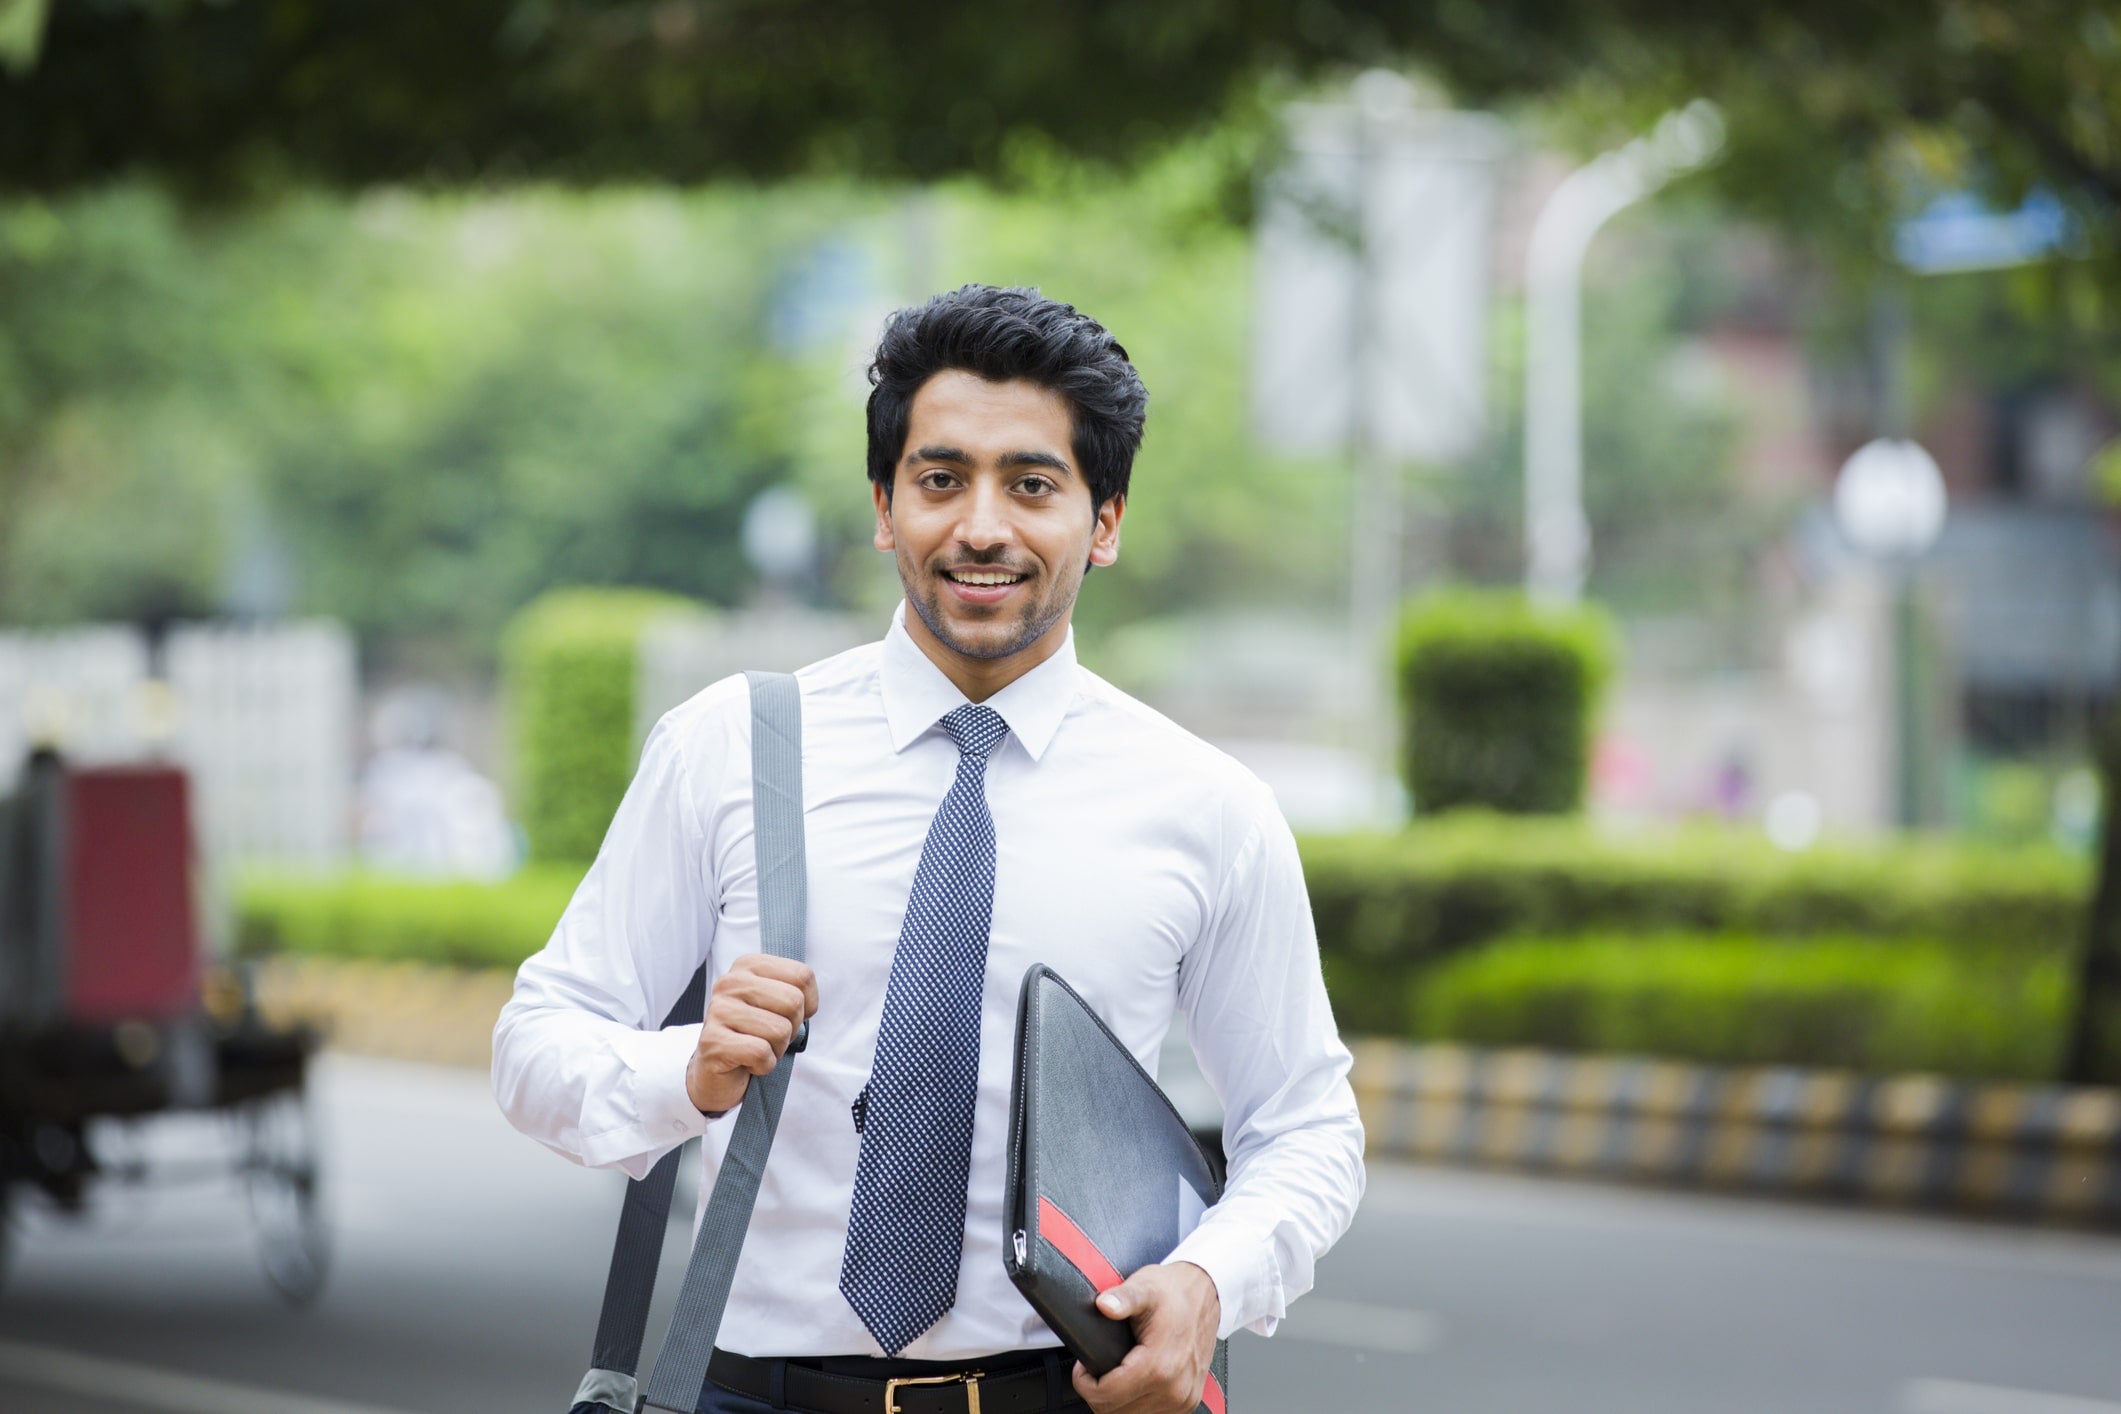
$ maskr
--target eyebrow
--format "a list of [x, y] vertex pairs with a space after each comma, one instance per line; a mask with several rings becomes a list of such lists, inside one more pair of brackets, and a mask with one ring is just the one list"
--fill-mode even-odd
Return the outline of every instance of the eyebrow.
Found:
[[1044, 467], [1064, 474], [1073, 474], [1073, 467], [1063, 459], [1049, 453], [1030, 451], [1015, 451], [1001, 456], [999, 465], [1004, 468], [1014, 468], [1028, 466]]
[[[1050, 453], [1026, 450], [1004, 453], [998, 460], [998, 465], [1005, 470], [1028, 466], [1043, 467], [1063, 474], [1072, 475], [1075, 469], [1065, 460]], [[924, 446], [909, 454], [906, 462], [938, 462], [970, 467], [974, 460], [961, 449], [947, 446]]]

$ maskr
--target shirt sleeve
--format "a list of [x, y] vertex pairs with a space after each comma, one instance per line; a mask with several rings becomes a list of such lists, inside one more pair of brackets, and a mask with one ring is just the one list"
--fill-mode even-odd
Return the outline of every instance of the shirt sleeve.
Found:
[[1346, 1231], [1364, 1187], [1363, 1131], [1348, 1078], [1352, 1057], [1338, 1035], [1325, 991], [1315, 932], [1294, 839], [1270, 798], [1257, 814], [1231, 866], [1207, 934], [1187, 952], [1180, 969], [1180, 1002], [1202, 1070], [1224, 1102], [1228, 1179], [1223, 1196], [1167, 1260], [1195, 1262], [1213, 1279], [1221, 1302], [1220, 1337], [1244, 1328], [1270, 1336], [1291, 1302], [1313, 1285], [1316, 1260]]
[[[698, 1024], [657, 1029], [696, 970], [711, 957], [718, 909], [710, 855], [692, 792], [701, 784], [690, 772], [678, 725], [667, 715], [650, 735], [637, 770], [594, 861], [544, 948], [524, 962], [493, 1034], [492, 1082], [500, 1108], [518, 1129], [564, 1156], [587, 1166], [616, 1167], [639, 1179], [667, 1151], [704, 1129], [709, 1119], [694, 1106], [685, 1087], [685, 1069], [701, 1031]], [[699, 763], [718, 776], [723, 759]]]

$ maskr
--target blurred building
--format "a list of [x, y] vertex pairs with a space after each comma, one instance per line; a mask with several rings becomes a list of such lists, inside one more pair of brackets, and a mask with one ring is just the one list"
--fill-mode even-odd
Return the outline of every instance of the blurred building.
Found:
[[[2121, 689], [2121, 519], [2099, 499], [2090, 466], [2121, 429], [2121, 411], [2056, 359], [1992, 359], [1969, 328], [1914, 320], [1911, 342], [1890, 347], [1863, 310], [1850, 327], [1833, 280], [1774, 238], [1695, 208], [1668, 230], [1645, 212], [1601, 237], [1585, 281], [1589, 290], [1658, 263], [1684, 265], [1686, 324], [1654, 371], [1664, 398], [1714, 407], [1730, 423], [1730, 476], [1712, 520], [1641, 526], [1630, 544], [1594, 536], [1593, 569], [1632, 555], [1669, 579], [1716, 557], [1738, 594], [1679, 596], [1662, 609], [1620, 602], [1627, 651], [1594, 765], [1594, 808], [1612, 822], [1700, 816], [1768, 824], [1785, 843], [1892, 828], [1912, 805], [1916, 821], [2023, 839], [2083, 832], [2089, 734]], [[1122, 685], [1289, 782], [1323, 826], [1388, 822], [1401, 807], [1348, 707], [1363, 685], [1333, 665], [1359, 655], [1344, 619], [1293, 605], [1271, 613], [1208, 615], [1131, 627], [1103, 646]], [[1951, 506], [1941, 540], [1913, 567], [1907, 703], [1896, 680], [1898, 568], [1870, 562], [1846, 541], [1829, 511], [1833, 487], [1848, 455], [1896, 422], [1910, 360], [1922, 367], [1923, 394], [1906, 429], [1941, 465]], [[1502, 455], [1419, 467], [1443, 483], [1492, 476], [1485, 512], [1440, 526], [1420, 500], [1408, 508], [1402, 585], [1412, 590], [1446, 576], [1511, 581], [1523, 555], [1514, 502], [1522, 466], [1503, 426], [1487, 434]], [[1480, 225], [1491, 247], [1478, 266], [1500, 319], [1521, 299], [1531, 226], [1572, 163], [1520, 147], [1500, 156], [1494, 199], [1459, 200], [1445, 225]], [[1585, 316], [1586, 362], [1612, 358], [1612, 331]], [[1586, 448], [1586, 486], [1614, 470], [1611, 446]], [[1256, 254], [1265, 262], [1282, 250], [1270, 219]], [[1278, 257], [1304, 273], [1301, 250]]]
[[448, 693], [431, 683], [399, 685], [380, 693], [371, 717], [371, 735], [375, 748], [362, 765], [358, 780], [357, 820], [361, 858], [368, 866], [395, 873], [443, 878], [498, 879], [516, 869], [521, 851], [499, 786], [456, 749], [453, 704]]
[[7, 790], [30, 748], [49, 745], [86, 764], [169, 758], [186, 766], [195, 781], [196, 832], [213, 867], [260, 863], [322, 868], [344, 862], [352, 832], [357, 683], [353, 642], [343, 626], [325, 620], [255, 624], [183, 623], [152, 640], [140, 629], [113, 625], [0, 633], [0, 790]]
[[[1792, 793], [1811, 802], [1823, 827], [1865, 832], [1895, 823], [1894, 764], [1901, 730], [1917, 733], [1919, 821], [2027, 838], [2070, 830], [2066, 815], [2096, 721], [2113, 708], [2121, 676], [2121, 524], [2093, 485], [2094, 458], [2121, 430], [2121, 417], [2085, 380], [2058, 373], [2009, 383], [1981, 373], [1967, 350], [1936, 343], [1915, 353], [1942, 376], [1908, 429], [1942, 468], [1951, 504], [1940, 540], [1913, 568], [1918, 699], [1903, 725], [1894, 703], [1891, 569], [1865, 560], [1838, 531], [1827, 503], [1840, 466], [1880, 427], [1877, 386], [1859, 363], [1825, 361], [1803, 336], [1806, 290], [1791, 266], [1756, 251], [1749, 291], [1698, 333], [1693, 353], [1738, 415], [1737, 484], [1748, 499], [1794, 508], [1789, 530], [1758, 557], [1759, 619], [1743, 642], [1703, 641], [1701, 626], [1683, 621], [1630, 624], [1630, 667], [1611, 714], [1607, 763], [1634, 758], [1643, 768], [1612, 773], [1598, 796], [1612, 814], [1718, 813], [1756, 817]], [[1733, 761], [1749, 778], [1740, 803], [1725, 786]]]

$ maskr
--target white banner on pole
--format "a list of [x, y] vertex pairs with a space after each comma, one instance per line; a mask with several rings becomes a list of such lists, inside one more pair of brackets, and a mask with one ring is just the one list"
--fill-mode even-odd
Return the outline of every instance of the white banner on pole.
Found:
[[1395, 462], [1448, 463], [1475, 451], [1486, 432], [1490, 259], [1497, 167], [1506, 145], [1501, 123], [1486, 115], [1419, 109], [1403, 91], [1343, 104], [1291, 105], [1289, 163], [1264, 187], [1256, 236], [1254, 408], [1261, 440], [1281, 450], [1310, 454], [1340, 454], [1367, 438], [1370, 450]]

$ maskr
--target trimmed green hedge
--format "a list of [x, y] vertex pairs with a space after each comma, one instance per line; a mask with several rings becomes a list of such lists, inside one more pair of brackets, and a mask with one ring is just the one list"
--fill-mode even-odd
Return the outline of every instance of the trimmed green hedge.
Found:
[[1728, 936], [1667, 935], [1649, 938], [1600, 935], [1579, 938], [1506, 940], [1440, 966], [1418, 984], [1413, 1002], [1417, 1037], [1471, 1044], [1646, 1054], [1717, 1064], [1787, 1064], [2034, 1080], [2052, 1079], [2060, 1057], [2069, 984], [2063, 960], [2047, 955], [2017, 967], [1934, 943], [1837, 938], [1796, 942]]
[[1407, 604], [1400, 624], [1396, 659], [1403, 720], [1403, 765], [1415, 811], [1423, 815], [1471, 807], [1530, 814], [1575, 812], [1583, 801], [1597, 700], [1611, 670], [1615, 637], [1609, 617], [1594, 608], [1541, 609], [1520, 595], [1455, 589], [1424, 596]]
[[1390, 835], [1314, 836], [1301, 841], [1306, 877], [1328, 975], [1343, 1029], [1358, 1033], [1404, 1033], [1408, 977], [1463, 950], [1510, 936], [1566, 936], [1603, 931], [1645, 934], [1674, 930], [1788, 938], [1828, 935], [1925, 940], [1962, 950], [2029, 959], [2073, 956], [2080, 942], [2091, 877], [2084, 862], [2045, 848], [2000, 849], [1927, 842], [1783, 852], [1757, 836], [1711, 829], [1620, 837], [1601, 835], [1580, 822], [1462, 813]]
[[244, 956], [286, 953], [511, 969], [545, 944], [582, 875], [579, 867], [549, 866], [529, 868], [507, 880], [493, 883], [441, 881], [362, 873], [323, 877], [277, 875], [248, 877], [237, 888], [237, 951]]
[[649, 621], [663, 614], [698, 610], [690, 600], [651, 591], [585, 588], [550, 591], [517, 613], [503, 639], [504, 682], [515, 758], [514, 801], [532, 860], [585, 863], [594, 857], [636, 764], [635, 713], [639, 637]]
[[[1446, 1035], [1471, 1042], [1633, 1049], [1714, 1060], [1927, 1068], [2010, 1075], [2046, 1075], [2090, 883], [2087, 864], [2049, 850], [2000, 850], [1925, 844], [1785, 854], [1749, 836], [1709, 831], [1623, 838], [1600, 837], [1580, 823], [1462, 814], [1391, 836], [1309, 837], [1301, 845], [1336, 1015], [1347, 1034]], [[356, 874], [326, 878], [265, 876], [245, 880], [238, 897], [240, 949], [510, 968], [544, 943], [581, 875], [581, 865], [542, 865], [493, 885]], [[1594, 933], [1594, 949], [1568, 940]]]

